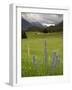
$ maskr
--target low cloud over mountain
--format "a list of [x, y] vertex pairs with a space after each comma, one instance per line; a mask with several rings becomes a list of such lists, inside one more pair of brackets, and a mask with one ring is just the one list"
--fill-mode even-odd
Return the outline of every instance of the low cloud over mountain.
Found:
[[26, 31], [30, 28], [35, 27], [44, 28], [57, 25], [58, 24], [62, 22], [63, 20], [63, 15], [61, 14], [41, 14], [27, 13], [22, 13], [21, 18], [22, 26], [22, 30]]

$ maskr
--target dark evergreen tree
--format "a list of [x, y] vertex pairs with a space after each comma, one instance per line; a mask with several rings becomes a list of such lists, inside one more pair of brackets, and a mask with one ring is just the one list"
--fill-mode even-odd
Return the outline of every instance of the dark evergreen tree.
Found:
[[43, 31], [43, 33], [48, 33], [48, 29], [46, 27]]
[[27, 37], [26, 33], [22, 30], [22, 39], [28, 38]]

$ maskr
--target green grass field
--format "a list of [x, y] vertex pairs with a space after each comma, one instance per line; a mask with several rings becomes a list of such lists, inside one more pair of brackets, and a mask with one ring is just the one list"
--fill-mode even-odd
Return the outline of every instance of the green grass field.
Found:
[[[21, 44], [21, 54], [22, 52], [21, 56], [22, 54], [21, 59], [21, 76], [24, 77], [39, 76], [48, 76], [63, 75], [63, 34], [61, 32], [55, 33], [47, 33], [31, 32], [26, 32], [27, 38], [28, 39], [22, 39]], [[51, 68], [52, 58], [52, 52], [54, 51], [59, 52], [60, 56], [60, 64], [57, 65], [55, 69]], [[48, 64], [47, 62], [48, 67], [47, 70], [46, 70], [44, 62], [44, 44], [45, 40], [47, 41], [47, 45], [48, 57]], [[33, 57], [34, 53], [36, 56], [36, 65], [37, 66], [33, 65]]]

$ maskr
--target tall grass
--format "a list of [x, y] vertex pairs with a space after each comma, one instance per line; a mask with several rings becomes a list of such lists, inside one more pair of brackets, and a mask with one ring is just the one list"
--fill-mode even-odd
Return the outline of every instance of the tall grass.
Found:
[[[63, 38], [62, 33], [48, 33], [44, 34], [46, 33], [32, 32], [28, 32], [26, 33], [27, 35], [27, 39], [22, 39], [21, 44], [21, 54], [22, 52], [21, 61], [21, 75], [22, 77], [37, 76], [45, 76], [52, 75], [50, 76], [55, 75], [63, 75]], [[60, 55], [60, 64], [54, 69], [51, 68], [52, 60], [52, 53], [54, 49], [57, 53], [58, 51]], [[44, 44], [45, 40], [47, 41], [47, 45], [48, 59], [48, 64], [47, 62], [48, 66], [48, 70], [46, 70], [44, 62]], [[35, 53], [36, 63], [37, 63], [36, 66], [33, 64], [33, 56]]]

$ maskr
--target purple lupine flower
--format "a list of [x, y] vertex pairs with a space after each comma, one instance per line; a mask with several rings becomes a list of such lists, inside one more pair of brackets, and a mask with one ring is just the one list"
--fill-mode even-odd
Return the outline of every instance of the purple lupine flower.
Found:
[[47, 41], [45, 39], [44, 46], [44, 60], [46, 72], [48, 72], [48, 57], [47, 46]]
[[56, 52], [54, 50], [52, 53], [52, 65], [51, 65], [54, 70], [56, 67]]
[[57, 64], [60, 64], [60, 54], [58, 52], [56, 55], [56, 60]]

